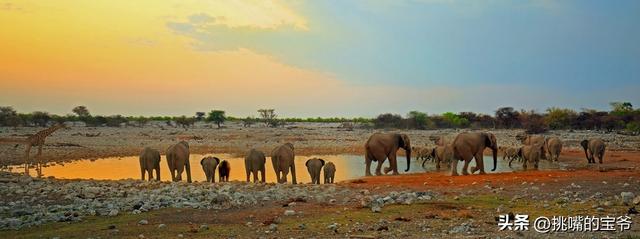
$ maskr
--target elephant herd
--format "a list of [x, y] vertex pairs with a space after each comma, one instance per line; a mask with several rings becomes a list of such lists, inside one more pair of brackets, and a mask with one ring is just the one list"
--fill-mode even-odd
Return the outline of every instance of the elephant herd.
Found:
[[[458, 134], [452, 142], [446, 142], [445, 137], [437, 137], [433, 139], [436, 145], [434, 148], [425, 148], [411, 147], [409, 137], [405, 134], [390, 134], [374, 133], [365, 144], [365, 162], [366, 166], [365, 175], [370, 176], [370, 166], [372, 161], [377, 161], [376, 175], [382, 175], [381, 166], [388, 157], [391, 166], [383, 170], [385, 174], [391, 172], [398, 175], [397, 166], [396, 151], [401, 148], [405, 150], [408, 168], [404, 171], [409, 171], [412, 151], [415, 151], [417, 160], [422, 160], [422, 166], [429, 161], [436, 162], [436, 168], [440, 170], [440, 163], [444, 163], [450, 167], [452, 176], [458, 176], [457, 165], [460, 160], [464, 163], [461, 174], [469, 175], [468, 167], [471, 160], [475, 159], [476, 166], [470, 168], [472, 174], [477, 171], [481, 174], [485, 174], [484, 162], [483, 157], [485, 149], [490, 149], [493, 160], [492, 172], [496, 170], [498, 153], [502, 152], [504, 160], [509, 160], [509, 167], [516, 158], [523, 163], [523, 168], [527, 169], [527, 163], [532, 164], [537, 169], [539, 165], [540, 159], [547, 159], [551, 161], [557, 161], [562, 150], [563, 142], [559, 137], [546, 137], [539, 135], [519, 135], [515, 137], [522, 142], [522, 147], [499, 147], [495, 135], [488, 132], [467, 132]], [[595, 138], [581, 141], [588, 163], [595, 163], [595, 157], [602, 164], [606, 146], [602, 139]]]
[[[294, 146], [290, 143], [286, 143], [273, 149], [271, 153], [271, 158], [277, 183], [286, 183], [289, 172], [291, 172], [291, 179], [293, 184], [297, 184], [296, 175]], [[182, 172], [186, 171], [187, 182], [192, 182], [191, 175], [191, 169], [189, 159], [190, 154], [188, 142], [182, 141], [169, 147], [166, 152], [166, 158], [172, 181], [182, 181]], [[266, 182], [266, 158], [264, 153], [256, 149], [250, 149], [246, 154], [244, 159], [246, 175], [246, 181], [250, 182], [251, 175], [253, 175], [253, 182]], [[215, 182], [216, 168], [219, 175], [219, 182], [228, 182], [231, 169], [228, 161], [211, 156], [208, 156], [201, 159], [200, 163], [206, 178], [207, 182]], [[145, 181], [145, 174], [148, 174], [148, 180], [153, 180], [155, 171], [155, 180], [160, 181], [160, 155], [159, 151], [145, 146], [139, 157], [141, 172], [141, 179]], [[313, 183], [320, 184], [320, 171], [324, 168], [324, 183], [334, 183], [334, 179], [336, 168], [332, 162], [326, 162], [322, 159], [316, 158], [308, 159], [305, 164], [311, 177]]]

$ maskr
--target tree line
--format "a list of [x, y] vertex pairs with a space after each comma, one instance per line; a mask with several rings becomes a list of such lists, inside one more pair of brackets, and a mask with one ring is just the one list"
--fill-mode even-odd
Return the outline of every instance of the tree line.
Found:
[[374, 118], [345, 118], [337, 117], [323, 118], [319, 117], [303, 118], [279, 118], [274, 109], [261, 109], [257, 111], [259, 117], [248, 117], [242, 118], [227, 116], [223, 110], [212, 110], [208, 112], [196, 112], [194, 116], [154, 116], [150, 117], [113, 115], [109, 116], [92, 115], [86, 106], [78, 106], [72, 109], [70, 114], [64, 115], [56, 115], [41, 111], [29, 113], [19, 113], [10, 106], [0, 107], [0, 126], [16, 127], [21, 126], [46, 126], [53, 122], [81, 122], [90, 127], [111, 127], [134, 126], [141, 127], [152, 121], [158, 121], [165, 122], [168, 126], [181, 127], [191, 127], [197, 122], [204, 122], [214, 124], [219, 128], [227, 121], [241, 121], [245, 128], [255, 124], [261, 124], [268, 127], [278, 127], [294, 122], [347, 123], [357, 123], [366, 127], [383, 128], [410, 129], [474, 128], [517, 129], [524, 129], [530, 133], [540, 133], [550, 130], [564, 129], [618, 131], [633, 134], [640, 134], [640, 109], [634, 109], [630, 102], [612, 102], [610, 111], [601, 111], [590, 109], [583, 109], [579, 112], [571, 109], [554, 107], [549, 108], [544, 112], [538, 112], [531, 110], [516, 110], [512, 107], [500, 107], [492, 115], [469, 112], [434, 114], [430, 115], [424, 112], [412, 111], [404, 116], [389, 113], [381, 114]]

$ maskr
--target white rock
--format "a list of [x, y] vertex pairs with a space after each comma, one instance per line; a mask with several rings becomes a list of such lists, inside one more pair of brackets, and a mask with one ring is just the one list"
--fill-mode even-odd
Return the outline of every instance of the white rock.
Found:
[[111, 209], [113, 210], [109, 211], [108, 216], [117, 216], [119, 214], [119, 210], [115, 209]]
[[285, 216], [292, 216], [296, 214], [297, 213], [293, 210], [285, 210], [284, 213]]
[[139, 221], [138, 224], [141, 225], [148, 225], [149, 224], [148, 220], [143, 219]]

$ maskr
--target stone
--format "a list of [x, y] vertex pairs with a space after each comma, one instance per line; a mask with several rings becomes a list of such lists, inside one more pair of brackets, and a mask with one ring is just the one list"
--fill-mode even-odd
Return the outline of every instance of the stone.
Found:
[[284, 213], [285, 216], [293, 216], [297, 213], [293, 210], [285, 210]]
[[115, 209], [113, 209], [109, 211], [108, 216], [117, 216], [119, 214], [119, 210]]
[[306, 229], [306, 225], [303, 223], [301, 224], [299, 224], [298, 227], [299, 230], [305, 230]]
[[201, 224], [199, 228], [201, 231], [205, 230], [209, 230], [209, 226], [206, 224]]
[[166, 224], [160, 224], [157, 226], [160, 230], [162, 228], [166, 228]]
[[269, 231], [275, 232], [275, 230], [276, 232], [278, 228], [277, 224], [273, 223], [269, 225]]
[[336, 222], [333, 223], [328, 226], [327, 225], [327, 229], [334, 231], [337, 231], [338, 227], [338, 223], [334, 223]]
[[623, 204], [627, 205], [631, 205], [633, 202], [635, 195], [631, 192], [622, 192], [621, 195], [622, 200]]
[[632, 203], [635, 205], [636, 205], [640, 204], [640, 195], [638, 196], [637, 196], [633, 199]]
[[148, 225], [149, 224], [148, 220], [143, 219], [139, 221], [138, 224], [141, 225]]

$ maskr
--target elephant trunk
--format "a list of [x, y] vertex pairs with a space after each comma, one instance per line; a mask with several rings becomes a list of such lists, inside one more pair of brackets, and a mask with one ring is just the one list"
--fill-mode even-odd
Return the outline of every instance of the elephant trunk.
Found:
[[411, 149], [409, 146], [406, 150], [407, 167], [405, 171], [406, 172], [408, 172], [410, 169], [411, 153]]
[[498, 149], [499, 148], [496, 147], [492, 148], [493, 158], [493, 167], [492, 171], [495, 171], [497, 167], [497, 159]]

